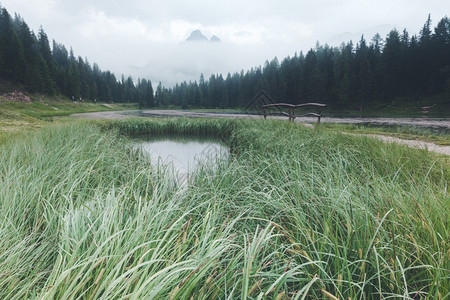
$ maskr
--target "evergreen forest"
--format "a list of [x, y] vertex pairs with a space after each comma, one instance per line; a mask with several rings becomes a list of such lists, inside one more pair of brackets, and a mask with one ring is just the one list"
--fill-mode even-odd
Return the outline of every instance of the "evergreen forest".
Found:
[[41, 26], [37, 35], [33, 32], [22, 18], [17, 13], [13, 19], [5, 8], [0, 7], [0, 78], [25, 85], [27, 91], [33, 93], [39, 93], [51, 96], [61, 94], [73, 100], [95, 100], [109, 102], [131, 102], [138, 103], [142, 106], [152, 106], [154, 102], [154, 96], [151, 80], [139, 79], [136, 84], [130, 76], [126, 80], [123, 75], [119, 81], [111, 71], [102, 71], [95, 62], [92, 66], [87, 58], [75, 57], [73, 50], [68, 51], [65, 46], [53, 41], [51, 50], [48, 37]]
[[248, 70], [225, 75], [213, 74], [207, 80], [202, 73], [198, 81], [183, 82], [168, 88], [159, 83], [154, 94], [151, 81], [147, 79], [118, 78], [110, 71], [102, 71], [96, 63], [91, 65], [87, 58], [75, 57], [72, 48], [69, 52], [65, 46], [54, 41], [51, 49], [48, 37], [42, 27], [36, 35], [19, 15], [11, 16], [6, 9], [0, 7], [0, 79], [23, 84], [28, 92], [36, 92], [47, 95], [63, 95], [72, 99], [80, 99], [121, 102], [134, 102], [146, 107], [174, 105], [182, 107], [229, 108], [246, 107], [260, 91], [264, 91], [277, 101], [294, 104], [309, 102], [320, 102], [336, 107], [360, 107], [386, 103], [403, 103], [416, 102], [422, 99], [432, 99], [436, 102], [443, 102], [450, 97], [450, 18], [443, 17], [433, 29], [430, 15], [417, 35], [411, 35], [405, 30], [392, 29], [385, 38], [377, 34], [368, 41], [363, 35], [356, 44], [351, 41], [336, 47], [318, 44], [305, 54], [300, 52], [279, 61], [276, 57], [263, 65]]
[[181, 106], [208, 107], [214, 108], [245, 107], [262, 89], [277, 102], [296, 104], [308, 102], [321, 102], [338, 108], [358, 107], [391, 103], [399, 103], [418, 102], [424, 99], [442, 103], [450, 99], [450, 19], [446, 17], [442, 18], [433, 30], [430, 15], [419, 34], [411, 36], [406, 30], [400, 31], [392, 29], [384, 40], [378, 33], [368, 42], [363, 35], [356, 45], [351, 41], [338, 47], [317, 44], [315, 48], [308, 51], [306, 55], [302, 52], [291, 57], [284, 58], [281, 62], [276, 58], [246, 72], [229, 74], [224, 78], [222, 74], [211, 75], [207, 81], [201, 74], [199, 82], [184, 82], [172, 88], [164, 88], [161, 84], [156, 88], [155, 99], [157, 104], [173, 104]]

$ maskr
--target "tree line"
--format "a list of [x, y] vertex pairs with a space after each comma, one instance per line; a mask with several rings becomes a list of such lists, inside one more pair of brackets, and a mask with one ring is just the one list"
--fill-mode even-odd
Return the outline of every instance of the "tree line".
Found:
[[139, 79], [136, 84], [131, 77], [126, 78], [122, 75], [121, 80], [117, 79], [114, 74], [109, 71], [102, 71], [97, 64], [91, 65], [88, 60], [74, 55], [73, 50], [67, 51], [64, 45], [53, 41], [51, 50], [48, 37], [41, 26], [37, 35], [33, 32], [22, 18], [17, 13], [13, 19], [6, 9], [0, 6], [0, 77], [6, 80], [22, 83], [29, 92], [36, 92], [48, 95], [62, 94], [74, 100], [85, 99], [109, 102], [131, 102], [138, 103], [142, 106], [154, 106], [154, 95], [151, 80]]
[[317, 44], [315, 49], [286, 58], [279, 62], [277, 58], [266, 62], [263, 67], [257, 67], [245, 72], [223, 75], [219, 74], [211, 75], [207, 81], [201, 76], [198, 82], [184, 82], [173, 87], [166, 88], [159, 84], [155, 94], [155, 100], [158, 105], [174, 104], [184, 107], [244, 107], [262, 90], [269, 94], [275, 101], [296, 104], [307, 102], [321, 102], [340, 107], [357, 107], [374, 104], [398, 102], [414, 102], [421, 98], [438, 97], [437, 101], [444, 101], [450, 96], [450, 21], [448, 17], [443, 17], [432, 31], [430, 15], [419, 34], [410, 36], [406, 29], [401, 32], [393, 28], [384, 40], [378, 33], [368, 42], [363, 35], [356, 45], [352, 42], [344, 43], [339, 47]]
[[102, 71], [97, 64], [91, 65], [86, 58], [75, 57], [73, 50], [67, 51], [65, 46], [54, 41], [51, 49], [47, 35], [41, 27], [36, 35], [20, 16], [11, 17], [5, 8], [0, 7], [0, 78], [22, 83], [29, 92], [37, 92], [49, 95], [62, 94], [70, 98], [120, 102], [136, 102], [143, 106], [155, 106], [174, 105], [186, 108], [191, 107], [230, 108], [245, 107], [262, 89], [276, 101], [296, 104], [307, 102], [320, 102], [339, 107], [362, 106], [381, 103], [404, 102], [414, 102], [422, 98], [448, 99], [450, 92], [450, 21], [448, 17], [442, 18], [433, 30], [430, 15], [418, 35], [410, 36], [406, 29], [400, 32], [394, 28], [384, 39], [377, 33], [369, 42], [363, 37], [355, 44], [351, 41], [336, 47], [317, 44], [314, 49], [284, 58], [281, 62], [276, 58], [250, 70], [227, 75], [213, 74], [206, 80], [202, 74], [198, 81], [179, 83], [172, 87], [166, 87], [159, 83], [154, 94], [151, 80], [139, 79], [136, 84], [131, 77], [118, 79], [109, 71]]

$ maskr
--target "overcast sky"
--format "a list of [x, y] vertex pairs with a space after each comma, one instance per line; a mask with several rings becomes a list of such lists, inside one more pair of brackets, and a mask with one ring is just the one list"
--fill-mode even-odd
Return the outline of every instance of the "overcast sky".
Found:
[[[279, 60], [301, 51], [306, 52], [318, 42], [335, 45], [352, 40], [357, 43], [362, 33], [369, 41], [377, 31], [384, 37], [394, 27], [400, 30], [407, 29], [410, 34], [417, 34], [430, 13], [434, 27], [439, 20], [450, 12], [450, 5], [448, 0], [296, 0], [228, 0], [224, 1], [178, 0], [26, 0], [0, 0], [0, 5], [6, 8], [10, 14], [19, 13], [35, 33], [42, 25], [50, 40], [54, 39], [68, 48], [72, 47], [76, 56], [87, 57], [91, 63], [97, 62], [102, 70], [112, 70], [118, 78], [121, 74], [131, 75], [135, 80], [139, 77], [150, 79], [154, 84], [160, 81], [167, 85], [186, 80], [198, 80], [201, 72], [207, 78], [213, 73], [239, 72], [261, 64], [277, 56]], [[206, 37], [217, 35], [223, 41], [219, 44], [204, 43], [192, 45], [184, 42], [191, 32], [199, 28]]]

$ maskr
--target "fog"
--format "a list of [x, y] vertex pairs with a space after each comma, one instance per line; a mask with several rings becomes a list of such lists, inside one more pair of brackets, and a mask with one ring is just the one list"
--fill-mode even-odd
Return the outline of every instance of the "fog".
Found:
[[[287, 41], [282, 36], [269, 42], [262, 40], [247, 42], [235, 42], [228, 40], [223, 40], [219, 43], [201, 42], [187, 42], [159, 43], [146, 50], [149, 55], [136, 54], [137, 57], [144, 56], [148, 58], [145, 63], [125, 66], [115, 66], [125, 74], [134, 74], [134, 77], [157, 79], [152, 81], [155, 86], [160, 80], [164, 86], [170, 86], [183, 81], [198, 81], [201, 73], [207, 80], [211, 74], [222, 74], [224, 79], [228, 73], [245, 72], [255, 67], [262, 66], [267, 62], [277, 57], [280, 63], [285, 57], [299, 54], [302, 50], [305, 55], [308, 50], [319, 44], [339, 47], [342, 43], [352, 41], [356, 44], [363, 36], [369, 42], [376, 33], [386, 36], [389, 31], [393, 29], [393, 25], [386, 24], [356, 32], [347, 32], [328, 38], [321, 42], [307, 33], [300, 39]], [[245, 39], [249, 35], [242, 32], [239, 38]], [[206, 35], [207, 39], [211, 36]]]
[[[430, 12], [433, 22], [440, 20], [448, 9], [448, 0], [381, 0], [377, 1], [355, 0], [325, 0], [309, 1], [287, 0], [281, 1], [267, 0], [229, 1], [175, 0], [158, 1], [136, 0], [123, 1], [115, 0], [0, 0], [0, 4], [12, 14], [19, 13], [35, 33], [42, 25], [49, 38], [65, 45], [68, 49], [73, 48], [75, 54], [98, 64], [102, 70], [111, 70], [119, 79], [121, 75], [150, 79], [154, 85], [161, 81], [166, 87], [182, 81], [198, 80], [202, 72], [206, 80], [211, 74], [240, 72], [261, 65], [277, 56], [279, 60], [314, 47], [317, 41], [335, 46], [353, 39], [355, 45], [363, 33], [368, 42], [377, 31], [384, 37], [394, 27], [401, 31], [406, 28], [411, 35], [418, 34]], [[208, 38], [215, 34], [221, 39], [221, 43], [185, 43], [186, 38], [197, 28]]]
[[[274, 58], [274, 53], [264, 43], [248, 45], [237, 44], [225, 41], [218, 43], [192, 42], [174, 43], [159, 45], [149, 50], [150, 55], [147, 63], [141, 66], [133, 66], [126, 70], [126, 66], [124, 66], [125, 73], [130, 73], [142, 78], [156, 78], [165, 85], [170, 85], [184, 81], [198, 81], [200, 74], [203, 74], [206, 80], [211, 74], [223, 74], [224, 78], [229, 73], [239, 72], [242, 70], [246, 71], [253, 67], [263, 65], [266, 60], [270, 60]], [[294, 47], [290, 48], [286, 47], [277, 51], [278, 55], [284, 57], [292, 54], [296, 51]]]

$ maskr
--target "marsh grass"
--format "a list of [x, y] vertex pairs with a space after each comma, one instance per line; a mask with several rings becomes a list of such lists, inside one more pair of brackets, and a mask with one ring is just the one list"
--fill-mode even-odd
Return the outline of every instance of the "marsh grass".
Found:
[[[449, 294], [448, 220], [449, 204], [448, 188], [449, 176], [448, 163], [427, 152], [365, 138], [343, 135], [329, 130], [304, 128], [287, 122], [190, 119], [135, 120], [80, 123], [46, 127], [34, 133], [26, 133], [4, 141], [0, 149], [0, 299], [40, 298], [45, 299], [313, 299], [447, 298]], [[220, 137], [230, 148], [232, 156], [228, 162], [220, 162], [213, 173], [205, 165], [194, 173], [187, 189], [173, 184], [173, 170], [164, 167], [155, 172], [143, 154], [133, 148], [126, 135], [144, 134], [200, 134]]]

